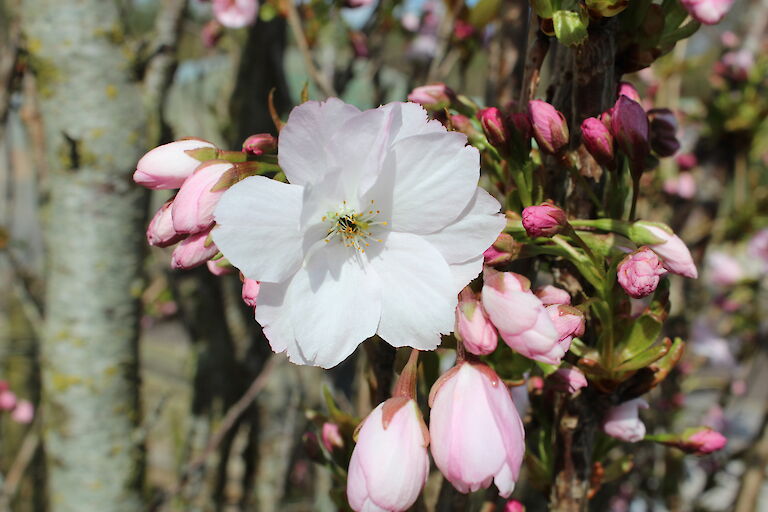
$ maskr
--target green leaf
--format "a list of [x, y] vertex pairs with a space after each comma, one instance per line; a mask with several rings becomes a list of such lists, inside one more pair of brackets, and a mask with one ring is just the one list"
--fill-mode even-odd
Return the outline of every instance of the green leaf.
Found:
[[549, 19], [553, 17], [554, 11], [552, 0], [531, 0], [531, 4], [533, 9], [538, 16], [544, 19]]
[[630, 360], [639, 354], [645, 351], [654, 344], [661, 332], [662, 326], [662, 322], [654, 315], [645, 314], [632, 321], [632, 323], [623, 341], [622, 362]]
[[617, 15], [629, 6], [629, 0], [586, 0], [586, 4], [589, 10], [598, 14], [604, 17], [611, 17]]
[[646, 367], [659, 360], [669, 352], [672, 343], [667, 339], [665, 343], [653, 346], [629, 360], [620, 365], [614, 369], [617, 372], [622, 372], [638, 370]]
[[570, 11], [560, 10], [554, 12], [552, 18], [556, 36], [561, 43], [570, 46], [578, 45], [584, 42], [587, 37], [588, 18], [583, 11], [578, 12]]

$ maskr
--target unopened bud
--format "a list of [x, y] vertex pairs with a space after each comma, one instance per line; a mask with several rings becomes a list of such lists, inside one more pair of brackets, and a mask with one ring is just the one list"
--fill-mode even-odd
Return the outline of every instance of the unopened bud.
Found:
[[618, 146], [629, 159], [630, 169], [636, 179], [641, 175], [645, 167], [645, 161], [650, 151], [649, 140], [649, 125], [647, 116], [642, 106], [625, 95], [621, 95], [615, 104], [611, 116], [611, 131]]
[[416, 87], [408, 96], [409, 101], [420, 104], [426, 109], [430, 111], [437, 111], [442, 110], [450, 106], [452, 101], [455, 97], [455, 93], [443, 83], [437, 83]]
[[565, 117], [551, 105], [545, 101], [537, 100], [533, 100], [529, 102], [528, 110], [534, 137], [542, 151], [552, 154], [558, 154], [566, 149], [569, 139], [569, 131]]
[[243, 143], [242, 150], [246, 153], [254, 155], [270, 154], [276, 152], [277, 148], [277, 141], [275, 137], [267, 133], [261, 133], [249, 136]]
[[596, 118], [591, 117], [584, 120], [581, 126], [583, 143], [587, 150], [595, 159], [599, 163], [606, 166], [612, 164], [614, 158], [613, 137], [608, 129], [602, 121]]
[[143, 156], [139, 161], [133, 178], [136, 183], [150, 189], [172, 189], [181, 187], [186, 178], [191, 175], [201, 162], [189, 154], [188, 152], [203, 149], [211, 149], [211, 158], [215, 158], [216, 147], [212, 143], [199, 139], [183, 139], [154, 148]]
[[550, 203], [542, 203], [541, 205], [526, 207], [522, 213], [522, 223], [528, 235], [532, 237], [551, 237], [558, 233], [568, 224], [565, 212], [560, 208]]
[[648, 110], [648, 118], [650, 122], [650, 144], [652, 149], [661, 157], [668, 157], [673, 155], [680, 149], [680, 143], [676, 136], [677, 126], [677, 121], [674, 114], [670, 109], [663, 108]]

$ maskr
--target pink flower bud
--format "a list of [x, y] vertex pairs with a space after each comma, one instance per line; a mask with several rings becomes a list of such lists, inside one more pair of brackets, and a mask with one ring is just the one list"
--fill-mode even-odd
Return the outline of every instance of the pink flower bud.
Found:
[[636, 88], [632, 84], [628, 82], [623, 81], [619, 83], [618, 88], [617, 98], [622, 95], [626, 96], [630, 99], [638, 103], [642, 103], [641, 98]]
[[349, 467], [347, 485], [347, 495], [351, 508], [357, 512], [371, 511], [402, 512], [411, 507], [418, 497], [427, 479], [430, 465], [427, 450], [429, 439], [419, 408], [414, 400], [397, 396], [381, 404], [365, 419], [359, 431], [357, 443], [352, 454]]
[[505, 504], [503, 512], [525, 512], [525, 508], [523, 504], [516, 500], [510, 500]]
[[647, 247], [642, 247], [637, 251], [626, 256], [619, 264], [617, 270], [617, 278], [619, 283], [629, 296], [636, 298], [641, 298], [649, 295], [654, 292], [659, 283], [660, 277], [666, 273], [656, 254], [652, 250]]
[[213, 211], [224, 190], [211, 191], [225, 173], [233, 168], [232, 164], [224, 161], [214, 160], [200, 165], [197, 169], [183, 184], [173, 202], [172, 209], [173, 227], [177, 233], [195, 233], [209, 229], [214, 224]]
[[558, 364], [566, 352], [560, 344], [560, 337], [547, 311], [540, 300], [530, 291], [528, 281], [523, 276], [510, 272], [499, 272], [487, 266], [484, 272], [484, 283], [482, 291], [482, 304], [489, 318], [509, 347], [526, 357], [549, 364]]
[[711, 25], [716, 24], [723, 19], [733, 4], [733, 0], [681, 0], [682, 4], [691, 16], [698, 21], [704, 24]]
[[516, 258], [522, 248], [523, 244], [514, 240], [514, 238], [510, 235], [502, 232], [497, 238], [493, 245], [483, 253], [485, 263], [489, 265], [495, 265], [510, 261]]
[[691, 199], [695, 196], [696, 190], [696, 184], [695, 180], [690, 172], [682, 172], [676, 177], [669, 178], [663, 182], [663, 189], [667, 194], [679, 196], [680, 198], [687, 199]]
[[223, 26], [217, 20], [213, 19], [207, 22], [202, 28], [200, 32], [200, 35], [204, 48], [214, 48], [223, 35]]
[[690, 170], [697, 166], [698, 162], [697, 158], [694, 154], [690, 153], [685, 153], [677, 156], [675, 160], [680, 170]]
[[588, 152], [594, 157], [596, 161], [602, 165], [609, 165], [613, 163], [614, 158], [613, 137], [608, 129], [602, 121], [596, 118], [590, 117], [583, 121], [581, 126], [583, 143]]
[[707, 255], [707, 273], [712, 282], [718, 286], [727, 287], [734, 285], [744, 277], [744, 272], [738, 260], [728, 254], [721, 252], [712, 252]]
[[664, 268], [673, 273], [692, 278], [698, 278], [698, 272], [693, 260], [690, 252], [684, 242], [667, 228], [665, 229], [659, 226], [653, 224], [641, 222], [636, 222], [635, 225], [640, 226], [653, 236], [661, 240], [661, 242], [647, 244], [657, 255], [661, 257]]
[[647, 114], [650, 121], [650, 144], [652, 149], [661, 157], [668, 157], [673, 155], [680, 149], [680, 143], [676, 136], [677, 126], [677, 121], [675, 115], [670, 109], [663, 108], [651, 109]]
[[260, 283], [257, 281], [251, 279], [245, 278], [242, 285], [242, 299], [245, 304], [251, 307], [256, 307], [257, 303], [257, 300], [260, 288]]
[[585, 321], [583, 313], [578, 309], [568, 305], [552, 305], [545, 308], [558, 334], [558, 342], [564, 353], [569, 349], [573, 337], [578, 337], [584, 335], [585, 325]]
[[216, 276], [220, 276], [232, 273], [234, 270], [227, 260], [223, 258], [216, 260], [211, 260], [207, 261], [206, 265], [208, 269], [212, 274]]
[[720, 433], [707, 427], [700, 427], [699, 429], [695, 429], [686, 436], [685, 444], [678, 447], [689, 453], [693, 453], [697, 455], [704, 455], [723, 449], [727, 443], [727, 438]]
[[568, 292], [552, 285], [547, 285], [536, 290], [535, 295], [540, 299], [544, 306], [557, 305], [561, 304], [566, 305], [570, 305], [571, 301], [571, 298]]
[[437, 380], [430, 393], [430, 435], [432, 439], [431, 449], [436, 465], [445, 477], [463, 494], [489, 487], [493, 480], [502, 497], [508, 497], [512, 492], [518, 477], [525, 449], [523, 424], [507, 388], [495, 372], [485, 364], [462, 362]]
[[332, 453], [335, 448], [343, 448], [344, 442], [340, 432], [339, 426], [337, 424], [330, 422], [324, 422], [321, 431], [322, 442], [327, 451]]
[[0, 392], [0, 410], [11, 410], [15, 407], [17, 403], [17, 398], [14, 392], [7, 389]]
[[154, 148], [143, 156], [139, 161], [133, 179], [138, 184], [151, 189], [172, 189], [181, 187], [185, 179], [192, 174], [201, 162], [185, 152], [203, 148], [210, 148], [215, 149], [214, 145], [209, 142], [199, 139], [183, 139]]
[[249, 136], [243, 143], [242, 150], [246, 153], [254, 155], [270, 154], [276, 152], [277, 148], [277, 141], [275, 137], [267, 133], [261, 133]]
[[542, 151], [552, 154], [558, 154], [566, 148], [569, 140], [569, 132], [567, 123], [565, 117], [551, 105], [545, 101], [537, 100], [531, 100], [528, 105], [529, 115], [533, 131], [533, 135]]
[[588, 385], [587, 379], [582, 372], [575, 368], [560, 368], [550, 377], [556, 390], [563, 392], [572, 394]]
[[210, 232], [206, 231], [191, 235], [187, 238], [181, 241], [172, 254], [171, 266], [175, 269], [189, 269], [201, 265], [218, 253], [218, 249], [212, 241], [208, 240]]
[[622, 94], [615, 104], [611, 116], [611, 131], [618, 146], [624, 154], [628, 157], [633, 175], [637, 176], [643, 172], [645, 165], [645, 160], [650, 151], [649, 140], [649, 124], [645, 111], [641, 105]]
[[649, 408], [648, 403], [641, 398], [637, 398], [613, 407], [609, 410], [603, 422], [602, 428], [605, 433], [610, 436], [623, 441], [634, 443], [640, 441], [645, 437], [646, 427], [639, 417], [639, 408]]
[[409, 101], [420, 104], [426, 109], [430, 111], [437, 111], [442, 110], [450, 106], [452, 100], [455, 96], [455, 93], [443, 83], [437, 83], [416, 87], [408, 96]]
[[182, 239], [184, 235], [176, 232], [173, 227], [172, 212], [172, 200], [165, 203], [156, 213], [153, 217], [148, 226], [146, 233], [147, 240], [150, 245], [160, 247], [167, 247], [176, 243]]
[[22, 424], [27, 424], [31, 423], [34, 418], [34, 407], [30, 401], [24, 400], [20, 400], [16, 406], [11, 414], [11, 418], [12, 420]]
[[259, 9], [259, 5], [257, 0], [212, 0], [214, 17], [224, 26], [230, 28], [241, 28], [253, 24]]
[[531, 237], [550, 237], [560, 232], [568, 223], [565, 212], [560, 208], [550, 203], [542, 203], [541, 205], [526, 207], [522, 213], [522, 223], [527, 233]]
[[489, 143], [503, 155], [507, 155], [509, 151], [509, 135], [503, 115], [499, 109], [495, 107], [490, 107], [478, 110], [477, 116], [482, 126]]
[[485, 312], [481, 303], [470, 288], [466, 288], [459, 294], [459, 302], [456, 309], [456, 333], [468, 351], [477, 355], [486, 355], [491, 353], [496, 349], [498, 341], [498, 333]]

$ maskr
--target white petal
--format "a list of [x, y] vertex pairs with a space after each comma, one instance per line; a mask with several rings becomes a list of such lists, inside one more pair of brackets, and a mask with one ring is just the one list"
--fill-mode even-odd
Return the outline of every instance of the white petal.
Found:
[[350, 118], [340, 127], [336, 130], [330, 142], [329, 148], [332, 153], [337, 156], [338, 164], [341, 171], [338, 177], [342, 180], [345, 197], [341, 198], [350, 201], [365, 193], [377, 179], [381, 171], [383, 160], [388, 153], [389, 145], [390, 131], [392, 123], [392, 111], [383, 109], [373, 109], [365, 111]]
[[457, 263], [462, 262], [481, 254], [491, 246], [505, 226], [506, 221], [503, 215], [498, 214], [500, 207], [499, 202], [479, 186], [470, 202], [455, 220], [439, 231], [423, 236], [426, 240], [439, 249], [449, 263]]
[[475, 193], [479, 177], [479, 153], [475, 147], [465, 146], [466, 136], [456, 132], [439, 133], [433, 132], [404, 138], [393, 145], [383, 165], [380, 177], [366, 198], [374, 199], [381, 210], [389, 215], [392, 230], [422, 234], [431, 233], [443, 228], [459, 215]]
[[353, 257], [355, 251], [338, 243], [332, 243], [315, 252], [293, 278], [287, 292], [286, 302], [290, 307], [290, 314], [296, 341], [294, 349], [288, 346], [288, 354], [291, 361], [328, 368], [336, 365], [352, 353], [359, 344], [376, 333], [381, 313], [380, 289], [378, 276], [372, 271], [363, 258]]
[[454, 291], [457, 294], [470, 282], [479, 275], [483, 267], [483, 256], [481, 255], [464, 262], [449, 265], [451, 271], [454, 277]]
[[440, 344], [440, 334], [452, 332], [454, 320], [454, 309], [458, 303], [453, 278], [448, 265], [438, 251], [419, 236], [407, 233], [392, 232], [388, 234], [380, 253], [370, 259], [370, 264], [381, 279], [382, 309], [378, 333], [384, 340], [394, 346], [408, 346], [424, 350], [432, 350]]
[[255, 318], [262, 327], [265, 335], [268, 340], [273, 351], [277, 353], [287, 352], [298, 353], [298, 349], [296, 345], [295, 335], [291, 319], [289, 306], [285, 302], [287, 290], [291, 282], [290, 279], [281, 283], [260, 283], [258, 305], [255, 309]]
[[360, 112], [356, 107], [347, 104], [336, 98], [330, 98], [324, 102], [308, 101], [294, 108], [280, 133], [278, 141], [278, 160], [290, 183], [300, 185], [319, 181], [335, 164], [335, 160], [328, 150], [329, 140], [339, 126], [347, 120]]
[[223, 194], [214, 212], [217, 226], [212, 232], [213, 240], [226, 258], [248, 278], [263, 282], [278, 282], [284, 280], [296, 271], [302, 259], [302, 236], [299, 229], [299, 221], [302, 205], [302, 187], [278, 182], [261, 176], [253, 176], [240, 181]]
[[411, 102], [393, 102], [378, 108], [384, 110], [391, 110], [393, 115], [392, 128], [390, 134], [390, 145], [404, 138], [425, 133], [446, 133], [447, 130], [444, 125], [437, 120], [429, 120], [427, 111], [421, 105]]

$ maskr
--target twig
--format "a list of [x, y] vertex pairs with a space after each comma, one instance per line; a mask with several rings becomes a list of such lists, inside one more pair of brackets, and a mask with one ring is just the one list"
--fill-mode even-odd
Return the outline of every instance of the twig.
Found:
[[279, 358], [271, 357], [262, 370], [239, 400], [230, 407], [218, 428], [211, 436], [202, 452], [190, 461], [182, 471], [179, 481], [171, 491], [163, 495], [149, 510], [157, 510], [171, 498], [178, 495], [183, 489], [192, 475], [199, 471], [205, 464], [210, 456], [219, 446], [228, 433], [266, 385], [270, 375]]
[[298, 12], [294, 2], [289, 1], [284, 3], [286, 7], [287, 11], [288, 24], [296, 40], [297, 45], [303, 57], [307, 69], [312, 79], [324, 95], [328, 97], [338, 96], [331, 83], [329, 83], [324, 75], [320, 72], [315, 64], [310, 51], [309, 45], [303, 30]]
[[20, 48], [20, 31], [18, 21], [13, 21], [10, 26], [6, 50], [0, 53], [0, 140], [5, 128], [8, 113], [10, 109], [10, 102], [13, 82], [18, 73], [17, 66]]
[[0, 493], [0, 511], [5, 512], [10, 512], [10, 504], [16, 494], [19, 485], [23, 477], [39, 446], [40, 439], [37, 430], [37, 421], [35, 421], [25, 436], [23, 441], [7, 474]]
[[531, 10], [529, 17], [528, 30], [528, 38], [525, 58], [525, 62], [518, 107], [521, 110], [535, 95], [539, 80], [541, 67], [548, 52], [549, 46], [549, 39], [539, 30], [538, 19], [535, 13]]

